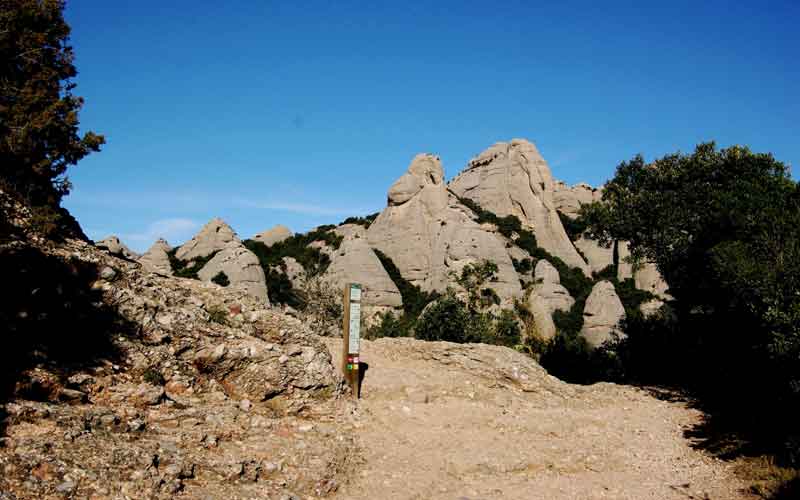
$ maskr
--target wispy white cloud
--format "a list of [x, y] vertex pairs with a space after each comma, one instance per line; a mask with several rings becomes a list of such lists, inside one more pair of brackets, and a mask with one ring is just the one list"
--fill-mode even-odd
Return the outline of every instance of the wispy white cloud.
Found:
[[326, 216], [332, 216], [351, 215], [365, 213], [369, 210], [361, 208], [345, 207], [332, 207], [300, 202], [268, 201], [257, 201], [239, 198], [235, 201], [241, 207], [254, 209], [282, 211], [307, 215]]
[[129, 243], [131, 247], [139, 251], [145, 250], [150, 245], [159, 238], [163, 238], [173, 243], [185, 241], [189, 239], [201, 225], [201, 224], [193, 220], [184, 218], [167, 218], [154, 221], [147, 226], [144, 231], [132, 233], [122, 233], [119, 237], [125, 242]]

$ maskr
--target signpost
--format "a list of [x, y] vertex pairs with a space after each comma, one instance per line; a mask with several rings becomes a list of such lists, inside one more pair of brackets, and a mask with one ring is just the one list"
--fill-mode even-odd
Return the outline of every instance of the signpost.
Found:
[[344, 288], [343, 308], [344, 312], [343, 335], [343, 370], [345, 379], [350, 387], [355, 398], [360, 397], [360, 361], [359, 357], [361, 318], [361, 304], [362, 290], [361, 285], [353, 283], [347, 283]]

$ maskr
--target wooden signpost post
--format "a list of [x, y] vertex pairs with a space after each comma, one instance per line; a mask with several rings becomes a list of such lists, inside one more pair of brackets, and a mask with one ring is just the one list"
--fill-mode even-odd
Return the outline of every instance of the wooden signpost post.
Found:
[[353, 283], [347, 283], [344, 288], [343, 308], [344, 312], [343, 327], [343, 370], [345, 379], [350, 387], [354, 397], [360, 398], [360, 361], [359, 357], [361, 318], [361, 302], [362, 290], [361, 285]]

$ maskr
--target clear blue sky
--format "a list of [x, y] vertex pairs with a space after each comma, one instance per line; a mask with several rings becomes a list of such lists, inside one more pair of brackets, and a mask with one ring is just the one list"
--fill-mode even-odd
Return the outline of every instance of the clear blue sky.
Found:
[[640, 152], [650, 159], [712, 139], [722, 146], [745, 144], [795, 166], [800, 164], [799, 1], [761, 2], [671, 1], [655, 7], [649, 2], [524, 2], [350, 2], [277, 2], [242, 0], [138, 0], [134, 2], [71, 0], [66, 10], [79, 72], [76, 93], [86, 99], [81, 126], [106, 135], [108, 145], [70, 171], [75, 190], [64, 202], [95, 240], [115, 232], [134, 249], [143, 250], [159, 235], [179, 244], [214, 215], [224, 217], [243, 238], [281, 222], [298, 231], [383, 209], [387, 189], [418, 151], [441, 155], [448, 179], [460, 171], [471, 157], [495, 142], [521, 136], [535, 142], [559, 180], [600, 184], [612, 176], [616, 164]]

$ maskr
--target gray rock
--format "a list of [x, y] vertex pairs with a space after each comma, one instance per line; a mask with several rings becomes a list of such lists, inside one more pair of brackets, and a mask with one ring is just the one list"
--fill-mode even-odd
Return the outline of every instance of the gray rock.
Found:
[[596, 283], [586, 301], [583, 316], [584, 322], [581, 334], [591, 348], [597, 348], [605, 342], [616, 338], [623, 338], [624, 334], [619, 327], [621, 322], [626, 316], [624, 307], [615, 291], [613, 284], [607, 280]]
[[117, 236], [111, 235], [95, 243], [96, 247], [104, 250], [113, 255], [122, 257], [131, 260], [136, 260], [139, 256], [125, 245], [120, 240]]
[[241, 243], [235, 232], [221, 218], [214, 218], [209, 222], [189, 241], [176, 250], [176, 257], [181, 260], [188, 261], [200, 257], [206, 257], [215, 252], [220, 251], [227, 247], [231, 242]]
[[198, 277], [204, 281], [209, 281], [220, 272], [224, 272], [230, 282], [230, 286], [237, 287], [245, 291], [253, 297], [269, 305], [265, 275], [257, 256], [240, 243], [232, 241], [209, 261], [198, 273]]
[[262, 243], [268, 247], [274, 244], [289, 238], [293, 236], [292, 231], [287, 227], [283, 225], [277, 225], [272, 228], [255, 235], [253, 239]]
[[492, 146], [470, 161], [465, 169], [449, 183], [449, 188], [459, 196], [473, 200], [482, 207], [500, 216], [516, 215], [523, 224], [534, 232], [539, 246], [561, 259], [570, 266], [579, 268], [589, 275], [590, 269], [577, 252], [568, 237], [559, 218], [554, 200], [554, 183], [549, 167], [533, 144], [523, 139], [515, 139], [508, 143], [500, 142]]
[[146, 271], [152, 272], [166, 276], [172, 276], [173, 272], [168, 255], [172, 248], [167, 241], [163, 239], [159, 239], [137, 260]]
[[102, 268], [100, 272], [100, 276], [103, 280], [108, 281], [113, 281], [117, 275], [117, 273], [114, 269], [109, 266], [106, 266]]

